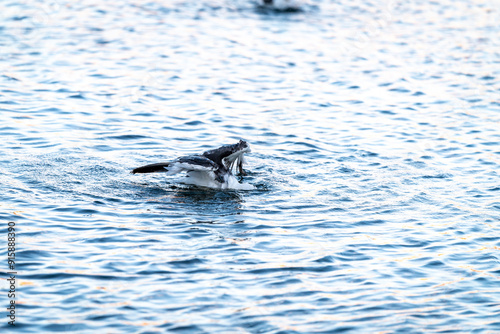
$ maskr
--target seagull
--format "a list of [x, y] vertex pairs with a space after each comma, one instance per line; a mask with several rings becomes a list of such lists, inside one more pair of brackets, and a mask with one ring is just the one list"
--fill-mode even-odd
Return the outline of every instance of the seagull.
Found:
[[226, 145], [204, 152], [200, 155], [196, 155], [182, 156], [170, 162], [163, 162], [151, 164], [135, 168], [131, 172], [132, 174], [143, 173], [151, 173], [164, 172], [168, 175], [174, 175], [186, 171], [188, 177], [184, 183], [219, 189], [241, 189], [246, 190], [255, 189], [252, 185], [244, 183], [239, 183], [231, 171], [236, 167], [240, 175], [246, 175], [242, 165], [246, 162], [242, 154], [251, 152], [249, 144], [245, 141], [241, 140], [237, 143], [232, 145]]

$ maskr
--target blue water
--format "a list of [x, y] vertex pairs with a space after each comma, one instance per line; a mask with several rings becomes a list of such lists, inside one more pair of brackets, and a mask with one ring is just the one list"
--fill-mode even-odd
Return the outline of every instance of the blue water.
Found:
[[[0, 332], [39, 333], [490, 333], [500, 332], [500, 146], [500, 7], [495, 0], [438, 1], [312, 0], [299, 11], [283, 13], [257, 7], [251, 0], [175, 1], [42, 1], [0, 2], [0, 230], [5, 236], [8, 222], [15, 222], [17, 230], [17, 327], [9, 327], [4, 307]], [[182, 186], [166, 175], [131, 175], [131, 168], [234, 143], [242, 137], [251, 144], [245, 181], [257, 187], [251, 191], [219, 191]], [[6, 237], [1, 237], [1, 307], [8, 306]]]

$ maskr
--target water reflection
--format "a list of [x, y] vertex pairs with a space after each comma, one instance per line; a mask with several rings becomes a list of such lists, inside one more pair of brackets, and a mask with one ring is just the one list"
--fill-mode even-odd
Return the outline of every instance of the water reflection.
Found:
[[141, 197], [147, 202], [151, 202], [157, 204], [155, 211], [169, 215], [175, 213], [181, 216], [189, 217], [189, 221], [194, 220], [206, 221], [212, 219], [216, 220], [226, 216], [234, 216], [241, 215], [243, 210], [243, 206], [245, 202], [244, 197], [247, 192], [243, 193], [229, 190], [217, 190], [206, 188], [191, 186], [187, 186], [167, 185], [160, 187], [154, 185], [146, 186], [143, 185], [141, 192], [135, 195]]

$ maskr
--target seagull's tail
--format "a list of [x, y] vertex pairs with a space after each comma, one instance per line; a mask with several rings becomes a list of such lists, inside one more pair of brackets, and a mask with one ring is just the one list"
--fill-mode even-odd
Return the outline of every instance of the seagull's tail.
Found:
[[150, 173], [165, 172], [169, 172], [168, 166], [169, 167], [171, 163], [169, 162], [162, 162], [164, 163], [160, 163], [150, 164], [136, 168], [131, 171], [132, 174], [141, 173]]

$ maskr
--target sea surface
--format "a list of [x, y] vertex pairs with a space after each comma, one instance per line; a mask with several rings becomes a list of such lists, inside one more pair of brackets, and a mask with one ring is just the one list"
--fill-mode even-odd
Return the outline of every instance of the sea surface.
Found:
[[[496, 0], [445, 0], [441, 1], [311, 0], [295, 11], [275, 11], [245, 0], [6, 1], [0, 3], [0, 274], [0, 333], [500, 333], [500, 3]], [[187, 186], [164, 174], [129, 174], [132, 168], [201, 152], [245, 139], [251, 146], [244, 182], [254, 185], [255, 190], [217, 190]], [[8, 325], [7, 223], [15, 224], [16, 326]]]

